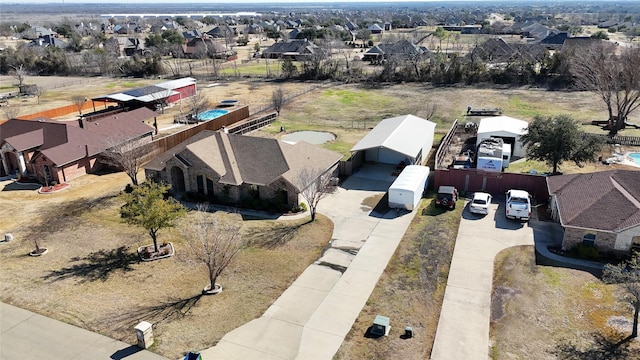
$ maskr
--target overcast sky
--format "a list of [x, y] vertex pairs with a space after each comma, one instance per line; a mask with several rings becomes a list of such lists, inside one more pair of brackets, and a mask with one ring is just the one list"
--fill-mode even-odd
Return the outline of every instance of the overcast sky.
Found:
[[[183, 2], [179, 0], [93, 0], [0, 0], [0, 3], [4, 3], [9, 4], [14, 3], [36, 4], [45, 3], [77, 3], [90, 4], [94, 3], [98, 4], [121, 3], [152, 3], [175, 4], [179, 4]], [[346, 2], [350, 3], [355, 2], [378, 2], [389, 1], [387, 0], [343, 0], [339, 1], [333, 0], [250, 0], [189, 0], [188, 3], [209, 3], [213, 4], [218, 3], [222, 3], [226, 4], [233, 3], [271, 3], [294, 2], [300, 3], [311, 2], [319, 2], [342, 3]], [[393, 0], [389, 2], [427, 2], [440, 1], [457, 2], [483, 1], [487, 2], [492, 0], [415, 0], [405, 0], [395, 1]], [[540, 0], [531, 0], [535, 2]]]

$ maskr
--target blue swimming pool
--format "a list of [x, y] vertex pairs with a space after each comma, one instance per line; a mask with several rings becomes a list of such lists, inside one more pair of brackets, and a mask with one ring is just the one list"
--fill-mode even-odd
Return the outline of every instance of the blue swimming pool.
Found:
[[202, 121], [206, 121], [214, 119], [223, 115], [227, 114], [228, 112], [227, 110], [217, 109], [211, 109], [213, 110], [208, 110], [202, 113], [197, 116], [198, 120]]
[[640, 165], [640, 153], [629, 153], [628, 156], [635, 162]]

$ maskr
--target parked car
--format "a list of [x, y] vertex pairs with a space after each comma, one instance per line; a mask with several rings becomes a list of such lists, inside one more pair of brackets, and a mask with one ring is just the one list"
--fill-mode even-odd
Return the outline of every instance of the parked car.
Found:
[[452, 186], [439, 186], [436, 198], [436, 206], [445, 207], [450, 209], [454, 209], [456, 205], [456, 201], [458, 200], [458, 192], [456, 188]]
[[472, 200], [469, 206], [470, 213], [481, 214], [488, 214], [489, 205], [491, 204], [492, 197], [490, 194], [482, 192], [476, 192], [474, 195]]
[[531, 213], [531, 204], [530, 197], [529, 193], [523, 190], [518, 190], [512, 189], [506, 192], [506, 217], [512, 219], [529, 220]]

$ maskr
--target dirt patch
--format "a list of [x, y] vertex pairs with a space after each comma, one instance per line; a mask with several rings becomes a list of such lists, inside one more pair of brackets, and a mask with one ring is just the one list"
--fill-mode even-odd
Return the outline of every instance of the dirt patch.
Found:
[[637, 359], [640, 348], [640, 340], [617, 344], [629, 333], [630, 329], [619, 325], [630, 322], [632, 313], [622, 300], [615, 285], [606, 285], [588, 273], [576, 270], [535, 265], [535, 255], [532, 246], [509, 248], [497, 255], [495, 263], [491, 329], [492, 359]]

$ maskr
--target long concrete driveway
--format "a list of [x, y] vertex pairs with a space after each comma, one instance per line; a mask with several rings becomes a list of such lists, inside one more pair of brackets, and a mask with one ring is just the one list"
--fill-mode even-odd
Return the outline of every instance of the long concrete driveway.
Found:
[[264, 360], [287, 359], [332, 359], [361, 311], [409, 225], [415, 213], [398, 213], [394, 210], [386, 210], [382, 213], [373, 212], [370, 206], [365, 205], [365, 199], [384, 193], [394, 178], [390, 176], [392, 171], [369, 171], [365, 169], [347, 179], [337, 191], [320, 202], [319, 212], [333, 219], [334, 229], [331, 244], [320, 259], [306, 269], [300, 276], [268, 309], [262, 316], [226, 334], [216, 346], [201, 352], [203, 359], [260, 359]]
[[459, 227], [439, 321], [431, 356], [432, 360], [472, 360], [489, 358], [489, 339], [490, 313], [494, 260], [498, 253], [507, 248], [520, 245], [534, 245], [534, 230], [546, 226], [533, 219], [526, 223], [507, 219], [504, 214], [504, 203], [492, 204], [488, 215], [483, 217], [472, 214], [465, 208]]

